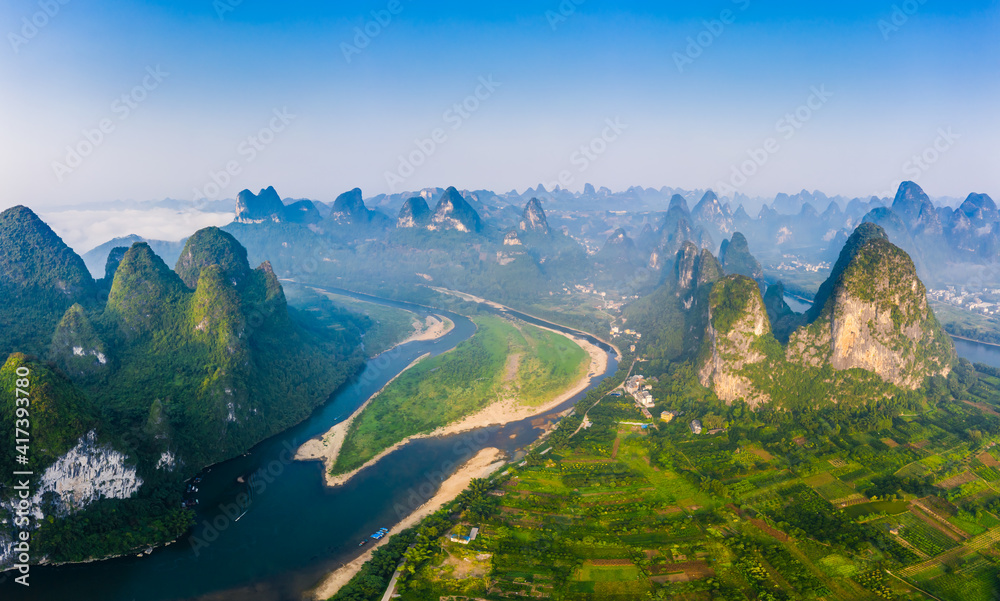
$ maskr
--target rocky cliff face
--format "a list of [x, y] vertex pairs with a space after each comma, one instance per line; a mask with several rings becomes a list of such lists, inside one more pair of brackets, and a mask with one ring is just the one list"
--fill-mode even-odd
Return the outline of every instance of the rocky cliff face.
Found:
[[678, 292], [688, 291], [695, 287], [697, 280], [697, 269], [700, 252], [697, 246], [690, 242], [685, 242], [677, 253], [676, 270], [676, 277]]
[[[37, 521], [50, 517], [62, 517], [84, 509], [92, 503], [101, 499], [127, 499], [133, 497], [144, 483], [127, 456], [118, 452], [108, 445], [99, 444], [95, 430], [80, 438], [76, 445], [47, 468], [33, 489], [35, 494], [29, 501], [33, 511], [32, 518]], [[14, 552], [6, 531], [0, 531], [0, 570], [14, 565]], [[9, 520], [14, 516], [13, 506], [18, 501], [12, 498], [0, 503], [0, 514]]]
[[437, 204], [429, 229], [434, 230], [452, 230], [467, 233], [479, 232], [482, 228], [481, 218], [475, 210], [454, 187], [449, 187]]
[[884, 380], [905, 389], [917, 389], [930, 375], [948, 375], [955, 359], [954, 350], [950, 340], [940, 327], [927, 302], [926, 290], [917, 276], [913, 262], [905, 252], [883, 238], [872, 238], [860, 247], [835, 284], [832, 295], [819, 319], [803, 332], [793, 335], [790, 356], [811, 364], [823, 358], [838, 370], [860, 368], [876, 374]]
[[[129, 458], [107, 445], [99, 444], [95, 430], [79, 439], [77, 445], [45, 470], [31, 504], [37, 508], [41, 507], [43, 498], [52, 493], [56, 514], [60, 516], [79, 510], [100, 499], [129, 499], [138, 492], [143, 483], [134, 466], [129, 465]], [[42, 519], [40, 509], [36, 517]]]
[[432, 216], [431, 211], [425, 199], [421, 197], [414, 197], [406, 200], [400, 211], [397, 221], [397, 228], [423, 228], [429, 226]]
[[546, 235], [550, 234], [550, 228], [543, 208], [540, 201], [536, 198], [532, 198], [527, 204], [523, 212], [522, 218], [519, 224], [520, 231], [531, 232]]
[[245, 224], [258, 224], [270, 222], [279, 223], [285, 221], [285, 206], [273, 187], [269, 187], [260, 191], [259, 195], [255, 195], [249, 190], [244, 190], [240, 192], [237, 198], [235, 222]]
[[[701, 380], [727, 402], [740, 397], [754, 404], [780, 394], [787, 399], [788, 387], [812, 377], [828, 400], [858, 402], [854, 383], [865, 380], [879, 382], [883, 394], [894, 394], [890, 385], [912, 391], [922, 386], [928, 376], [949, 374], [955, 359], [954, 348], [928, 305], [926, 291], [908, 254], [888, 241], [885, 231], [871, 223], [864, 223], [849, 237], [829, 279], [820, 288], [815, 309], [803, 316], [792, 313], [783, 300], [783, 288], [779, 283], [768, 290], [767, 303], [760, 297], [759, 288], [744, 276], [729, 276], [716, 283], [711, 292], [705, 357], [699, 365]], [[775, 338], [775, 326], [780, 340], [791, 334], [784, 350]], [[834, 375], [821, 375], [832, 367]]]
[[733, 275], [716, 282], [710, 295], [709, 322], [706, 334], [706, 352], [699, 368], [699, 379], [704, 386], [711, 387], [722, 400], [730, 403], [741, 398], [753, 407], [770, 401], [770, 396], [765, 392], [757, 389], [751, 380], [743, 372], [746, 367], [763, 363], [767, 358], [761, 348], [760, 342], [771, 335], [770, 322], [757, 284], [752, 280], [743, 276]]

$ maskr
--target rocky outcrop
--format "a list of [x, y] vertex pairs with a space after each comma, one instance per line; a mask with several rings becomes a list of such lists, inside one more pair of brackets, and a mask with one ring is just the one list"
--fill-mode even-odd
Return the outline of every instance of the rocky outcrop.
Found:
[[506, 234], [503, 242], [505, 246], [522, 246], [523, 244], [516, 230], [511, 230]]
[[699, 259], [698, 264], [697, 286], [700, 287], [710, 283], [713, 283], [721, 279], [724, 275], [722, 267], [714, 255], [706, 249], [702, 249]]
[[328, 219], [340, 225], [349, 225], [368, 222], [368, 210], [363, 199], [362, 192], [358, 187], [352, 190], [338, 196], [333, 205], [331, 214], [329, 215]]
[[425, 199], [421, 197], [414, 197], [405, 201], [398, 216], [397, 223], [397, 228], [423, 228], [429, 225], [432, 217], [432, 213]]
[[677, 287], [679, 292], [691, 290], [697, 284], [697, 271], [700, 252], [697, 246], [690, 242], [685, 242], [677, 253], [676, 270], [676, 277]]
[[482, 230], [482, 222], [480, 216], [475, 210], [454, 187], [449, 187], [439, 201], [436, 207], [428, 229], [432, 230], [451, 230], [466, 233], [474, 233]]
[[747, 367], [762, 364], [768, 359], [761, 349], [761, 339], [771, 336], [771, 327], [758, 286], [753, 280], [739, 275], [733, 275], [718, 281], [713, 287], [710, 298], [705, 357], [700, 363], [698, 374], [702, 385], [712, 388], [719, 398], [729, 403], [742, 399], [753, 407], [770, 401], [770, 396], [765, 392], [757, 389], [751, 380], [744, 372]]
[[961, 206], [957, 209], [956, 213], [960, 214], [967, 218], [972, 226], [977, 228], [991, 225], [1000, 221], [1000, 214], [994, 201], [987, 194], [979, 194], [973, 193], [968, 196]]
[[920, 186], [911, 181], [902, 182], [892, 205], [892, 211], [898, 215], [912, 234], [927, 234], [936, 235], [941, 234], [943, 230], [940, 218], [932, 202]]
[[305, 225], [315, 224], [320, 222], [324, 219], [322, 215], [314, 202], [309, 200], [300, 200], [286, 206], [284, 211], [285, 219], [290, 223]]
[[720, 261], [726, 274], [738, 274], [760, 281], [763, 277], [762, 267], [755, 257], [751, 254], [747, 240], [741, 232], [735, 232], [730, 242], [724, 244], [720, 253]]
[[32, 504], [38, 512], [35, 517], [42, 518], [40, 509], [43, 499], [51, 493], [56, 514], [62, 516], [82, 509], [100, 499], [127, 499], [135, 495], [144, 482], [138, 475], [135, 466], [129, 465], [129, 457], [118, 452], [109, 445], [99, 444], [95, 432], [91, 431], [79, 440], [78, 444], [45, 470], [36, 489]]
[[692, 219], [696, 223], [703, 224], [713, 231], [722, 234], [731, 234], [733, 230], [733, 225], [732, 216], [727, 205], [723, 205], [713, 191], [709, 190], [691, 212]]
[[549, 235], [550, 231], [545, 212], [540, 201], [536, 198], [532, 198], [526, 205], [519, 226], [520, 231]]
[[273, 187], [268, 187], [255, 195], [249, 190], [242, 190], [237, 197], [235, 222], [243, 224], [280, 223], [285, 221], [285, 206]]
[[943, 331], [928, 304], [926, 289], [918, 277], [914, 263], [905, 252], [888, 241], [884, 231], [873, 224], [867, 223], [862, 225], [848, 241], [831, 276], [820, 290], [813, 322], [792, 334], [788, 350], [789, 361], [816, 367], [829, 363], [835, 370], [864, 369], [901, 388], [912, 390], [919, 388], [928, 376], [949, 374], [955, 359], [955, 352], [950, 339]]

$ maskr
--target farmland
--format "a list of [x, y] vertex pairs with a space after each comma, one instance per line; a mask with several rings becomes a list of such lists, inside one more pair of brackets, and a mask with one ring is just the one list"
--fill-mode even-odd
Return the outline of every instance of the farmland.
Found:
[[[813, 431], [789, 423], [769, 425], [770, 416], [712, 404], [711, 399], [670, 404], [685, 415], [668, 423], [645, 420], [627, 396], [608, 396], [611, 384], [582, 402], [592, 426], [577, 431], [580, 417], [569, 416], [550, 439], [486, 484], [480, 500], [452, 508], [448, 524], [481, 528], [479, 538], [466, 547], [439, 536], [403, 587], [407, 600], [536, 598], [575, 601], [606, 599], [754, 599], [897, 600], [996, 601], [1000, 547], [1000, 482], [994, 466], [1000, 465], [1000, 429], [992, 416], [964, 403], [923, 404], [865, 428], [847, 419]], [[687, 424], [694, 416], [709, 422], [721, 417], [725, 431], [712, 436], [693, 434]], [[994, 379], [983, 374], [976, 391], [985, 400], [997, 397]], [[698, 393], [674, 381], [668, 384], [679, 397]], [[454, 565], [466, 565], [468, 577], [456, 572]]]

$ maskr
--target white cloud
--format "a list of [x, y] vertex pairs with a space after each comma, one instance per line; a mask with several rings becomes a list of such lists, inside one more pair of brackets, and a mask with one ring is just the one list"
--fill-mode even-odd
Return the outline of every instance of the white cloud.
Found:
[[159, 208], [148, 210], [91, 211], [73, 210], [43, 213], [39, 216], [71, 247], [80, 255], [114, 238], [134, 234], [148, 239], [178, 241], [205, 227], [226, 225], [234, 220], [234, 213], [198, 212]]

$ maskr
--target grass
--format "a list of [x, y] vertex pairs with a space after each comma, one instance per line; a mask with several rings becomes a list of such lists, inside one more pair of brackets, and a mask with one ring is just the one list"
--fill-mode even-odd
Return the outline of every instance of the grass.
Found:
[[943, 574], [926, 581], [917, 583], [919, 586], [943, 599], [949, 600], [972, 601], [996, 601], [1000, 583], [996, 568], [984, 562], [975, 562], [971, 567]]
[[536, 407], [550, 401], [586, 374], [589, 367], [588, 355], [584, 350], [564, 337], [529, 325], [491, 316], [475, 318], [478, 329], [476, 334], [450, 352], [417, 364], [384, 389], [352, 423], [333, 473], [345, 473], [362, 465], [385, 449], [413, 435], [427, 433], [468, 416], [502, 399], [511, 398], [526, 406]]

